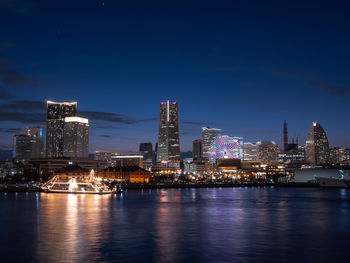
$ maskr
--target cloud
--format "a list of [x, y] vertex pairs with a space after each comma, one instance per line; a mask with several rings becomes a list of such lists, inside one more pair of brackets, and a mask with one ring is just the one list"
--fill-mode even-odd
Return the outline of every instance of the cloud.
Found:
[[0, 121], [16, 122], [21, 123], [35, 124], [44, 123], [46, 119], [45, 104], [44, 102], [38, 101], [15, 100], [5, 104], [0, 105]]
[[15, 86], [25, 86], [38, 87], [38, 82], [34, 79], [30, 77], [29, 77], [17, 70], [15, 70], [15, 66], [16, 67], [13, 63], [6, 59], [2, 58], [0, 58], [0, 82], [4, 84], [4, 85]]
[[131, 124], [133, 124], [137, 122], [136, 120], [129, 118], [120, 114], [107, 112], [87, 111], [79, 111], [79, 113], [80, 115], [89, 119], [94, 120], [104, 121], [116, 123]]
[[350, 94], [350, 88], [348, 87], [341, 86], [335, 85], [330, 85], [326, 83], [317, 82], [313, 81], [306, 81], [305, 84], [309, 87], [313, 89], [323, 90], [324, 91], [330, 94], [340, 96], [346, 95]]
[[32, 111], [42, 111], [44, 112], [46, 108], [46, 103], [45, 103], [41, 101], [37, 101], [19, 100], [15, 100], [10, 103], [6, 104], [0, 105], [0, 110], [13, 111], [25, 111], [23, 112]]
[[138, 119], [131, 118], [120, 114], [108, 112], [87, 111], [79, 111], [79, 115], [80, 115], [89, 119], [93, 120], [110, 122], [114, 123], [131, 124], [136, 124], [136, 123], [152, 121], [156, 120], [156, 118]]
[[20, 128], [7, 128], [1, 127], [0, 130], [0, 132], [7, 133], [11, 133], [11, 134], [20, 132]]
[[277, 76], [289, 78], [294, 78], [308, 86], [309, 88], [314, 89], [321, 90], [330, 94], [340, 96], [346, 95], [350, 94], [350, 87], [341, 86], [337, 85], [331, 85], [327, 83], [309, 80], [301, 80], [301, 79], [297, 77], [298, 73], [289, 70], [279, 69], [275, 69], [263, 69], [262, 71], [270, 73]]
[[14, 122], [36, 124], [45, 122], [46, 116], [46, 114], [42, 113], [36, 113], [20, 112], [16, 112], [0, 111], [0, 121], [5, 121]]
[[[12, 121], [26, 123], [40, 123], [46, 121], [46, 103], [42, 101], [15, 100], [5, 104], [0, 105], [0, 121]], [[121, 114], [108, 112], [90, 111], [82, 110], [84, 111], [78, 111], [78, 116], [86, 117], [90, 120], [95, 121], [102, 121], [106, 122], [124, 124], [128, 124], [128, 125], [157, 120], [157, 118], [136, 119]], [[102, 125], [97, 128], [104, 129], [120, 129], [120, 127], [116, 127], [108, 125]], [[7, 93], [0, 93], [0, 99], [2, 95], [5, 99], [8, 95]]]
[[189, 125], [214, 125], [216, 124], [212, 122], [208, 122], [192, 121], [183, 121], [182, 124]]
[[237, 71], [237, 67], [227, 66], [224, 66], [216, 68], [217, 71], [224, 72], [235, 72]]
[[121, 129], [121, 127], [109, 126], [94, 126], [94, 128], [101, 129]]
[[5, 100], [13, 98], [13, 96], [7, 92], [5, 91], [1, 91], [0, 89], [0, 100]]
[[27, 85], [34, 86], [36, 85], [35, 80], [25, 76], [21, 73], [16, 71], [11, 70], [7, 70], [3, 69], [0, 68], [0, 79], [2, 83], [6, 85], [16, 86]]
[[108, 135], [99, 135], [99, 137], [108, 138], [112, 138], [114, 136]]

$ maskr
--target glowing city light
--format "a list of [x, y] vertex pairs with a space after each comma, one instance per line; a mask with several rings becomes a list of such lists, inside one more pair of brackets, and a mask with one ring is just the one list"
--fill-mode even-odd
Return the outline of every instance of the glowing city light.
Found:
[[73, 192], [74, 191], [76, 190], [78, 185], [77, 182], [75, 178], [73, 178], [69, 180], [69, 191]]
[[217, 136], [215, 140], [212, 143], [209, 149], [208, 154], [209, 160], [214, 163], [216, 159], [224, 158], [227, 159], [241, 159], [243, 154], [243, 148], [242, 146], [243, 142], [242, 138], [223, 135], [224, 136]]

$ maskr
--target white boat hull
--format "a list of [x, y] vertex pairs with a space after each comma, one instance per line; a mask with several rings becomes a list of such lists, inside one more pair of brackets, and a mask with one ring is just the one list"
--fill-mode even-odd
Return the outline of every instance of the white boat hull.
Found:
[[341, 188], [349, 188], [350, 186], [350, 181], [344, 180], [345, 179], [334, 178], [320, 177], [316, 177], [317, 180], [321, 187]]
[[75, 194], [109, 194], [118, 193], [114, 190], [113, 192], [112, 190], [110, 191], [99, 192], [87, 191], [83, 192], [85, 191], [67, 191], [61, 190], [63, 191], [57, 190], [44, 190], [45, 193], [58, 193]]

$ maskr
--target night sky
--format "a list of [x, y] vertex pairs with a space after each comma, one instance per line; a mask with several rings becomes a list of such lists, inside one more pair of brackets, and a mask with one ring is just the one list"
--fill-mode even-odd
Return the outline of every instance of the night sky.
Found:
[[180, 139], [181, 151], [191, 150], [193, 139], [200, 138], [202, 126], [209, 125], [223, 130], [223, 134], [243, 137], [245, 141], [274, 140], [281, 146], [283, 121], [288, 120], [290, 137], [299, 136], [300, 143], [304, 144], [307, 130], [312, 121], [318, 121], [325, 129], [331, 146], [350, 147], [349, 99], [350, 95], [350, 9], [346, 2], [328, 1], [309, 1], [305, 3], [292, 1], [151, 1], [61, 1], [0, 0], [0, 149], [12, 148], [12, 134], [27, 125], [45, 124], [45, 100], [63, 101], [67, 100], [78, 101], [79, 114], [90, 119], [90, 151], [101, 150], [137, 151], [139, 142], [156, 142], [158, 131], [158, 105], [161, 100], [170, 99], [179, 101]]

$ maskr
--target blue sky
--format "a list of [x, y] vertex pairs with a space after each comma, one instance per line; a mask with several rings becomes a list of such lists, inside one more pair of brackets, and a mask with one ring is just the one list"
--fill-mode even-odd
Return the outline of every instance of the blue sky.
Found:
[[283, 120], [288, 120], [290, 137], [299, 135], [299, 142], [304, 143], [307, 130], [312, 121], [319, 121], [327, 133], [331, 146], [350, 147], [350, 124], [348, 114], [350, 91], [349, 71], [350, 67], [349, 6], [345, 1], [314, 2], [254, 1], [76, 1], [49, 1], [16, 0], [0, 2], [0, 31], [0, 148], [12, 147], [12, 133], [24, 126], [44, 123], [45, 109], [43, 103], [48, 99], [57, 101], [70, 100], [78, 101], [78, 108], [83, 116], [89, 117], [91, 125], [90, 150], [102, 149], [126, 151], [137, 151], [139, 143], [145, 141], [156, 142], [158, 130], [158, 104], [161, 99], [179, 100], [180, 138], [182, 151], [191, 150], [191, 140], [201, 137], [201, 127], [207, 125], [222, 128], [224, 134], [243, 137], [245, 141], [273, 140], [281, 145]]

